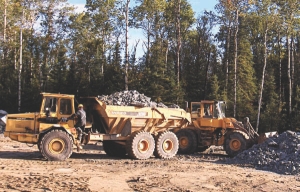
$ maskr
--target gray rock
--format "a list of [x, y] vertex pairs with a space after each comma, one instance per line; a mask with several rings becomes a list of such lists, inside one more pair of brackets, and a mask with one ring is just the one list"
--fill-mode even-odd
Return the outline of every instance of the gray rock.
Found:
[[249, 165], [253, 165], [255, 168], [263, 170], [275, 172], [280, 174], [295, 175], [300, 174], [300, 142], [299, 133], [294, 132], [290, 131], [287, 131], [279, 135], [269, 138], [263, 143], [254, 145], [250, 148], [242, 152], [233, 158], [228, 158], [225, 162], [232, 164]]
[[[151, 101], [151, 98], [139, 93], [138, 91], [134, 90], [128, 90], [130, 91], [117, 92], [110, 95], [106, 95], [98, 96], [98, 99], [104, 102], [108, 105], [127, 106], [133, 106], [148, 107], [157, 108], [155, 107], [164, 108], [168, 108], [165, 104], [161, 103], [158, 103]], [[171, 108], [181, 108], [177, 105], [174, 104], [169, 107]]]

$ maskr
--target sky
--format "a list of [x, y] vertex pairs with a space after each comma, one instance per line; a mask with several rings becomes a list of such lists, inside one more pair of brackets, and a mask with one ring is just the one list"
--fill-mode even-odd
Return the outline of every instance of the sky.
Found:
[[[188, 0], [197, 16], [197, 15], [205, 10], [213, 10], [215, 5], [217, 4], [217, 0]], [[83, 9], [86, 2], [86, 0], [68, 0], [69, 3], [72, 4], [81, 9]], [[135, 0], [130, 0], [133, 2], [135, 2]]]
[[[217, 0], [187, 0], [191, 5], [195, 13], [195, 15], [196, 19], [198, 15], [206, 10], [208, 11], [212, 11], [214, 10], [214, 6], [217, 4]], [[129, 29], [129, 51], [131, 50], [133, 45], [139, 40], [141, 41], [137, 47], [137, 51], [136, 56], [139, 57], [143, 55], [143, 48], [141, 47], [142, 43], [140, 43], [146, 39], [141, 30], [135, 29]], [[68, 0], [68, 3], [74, 5], [80, 12], [84, 10], [84, 5], [85, 7], [86, 0]], [[137, 0], [131, 0], [131, 2], [135, 2]]]

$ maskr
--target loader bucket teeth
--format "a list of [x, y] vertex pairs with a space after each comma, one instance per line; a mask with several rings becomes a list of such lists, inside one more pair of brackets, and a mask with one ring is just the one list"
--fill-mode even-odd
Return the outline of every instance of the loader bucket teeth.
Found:
[[259, 135], [257, 143], [260, 144], [266, 141], [267, 139], [276, 135], [278, 135], [278, 132], [274, 131], [276, 132], [269, 132], [263, 133]]

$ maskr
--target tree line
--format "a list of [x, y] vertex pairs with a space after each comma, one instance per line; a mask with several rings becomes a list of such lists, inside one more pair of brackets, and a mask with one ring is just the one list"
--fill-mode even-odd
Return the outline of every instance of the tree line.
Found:
[[[241, 120], [246, 116], [250, 117], [251, 122], [261, 132], [274, 130], [283, 131], [288, 129], [297, 130], [300, 122], [300, 94], [298, 70], [300, 65], [299, 36], [300, 2], [296, 0], [219, 0], [215, 7], [214, 11], [195, 14], [188, 0], [134, 0], [86, 0], [85, 11], [78, 12], [64, 0], [0, 0], [0, 44], [0, 108], [10, 113], [40, 110], [38, 99], [41, 92], [48, 92], [73, 94], [77, 97], [88, 96], [106, 95], [125, 90], [136, 90], [152, 98], [153, 101], [169, 104], [175, 103], [183, 107], [185, 101], [215, 100], [225, 100], [228, 104], [227, 115]], [[139, 29], [145, 35], [145, 40], [136, 40], [132, 46], [128, 46], [130, 38], [129, 29]], [[143, 52], [142, 57], [137, 57], [137, 51]]]

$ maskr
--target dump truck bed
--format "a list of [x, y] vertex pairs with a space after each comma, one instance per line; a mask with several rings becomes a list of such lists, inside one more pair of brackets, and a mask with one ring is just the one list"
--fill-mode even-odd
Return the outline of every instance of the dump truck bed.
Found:
[[159, 108], [153, 107], [131, 106], [123, 106], [107, 105], [96, 97], [91, 97], [87, 98], [83, 98], [82, 101], [84, 104], [87, 115], [87, 127], [93, 125], [93, 130], [100, 133], [113, 134], [120, 134], [125, 137], [133, 132], [143, 130], [151, 133], [156, 132], [160, 132], [166, 130], [170, 130], [176, 128], [182, 128], [186, 127], [191, 120], [190, 114], [185, 111], [186, 110], [175, 108]]

